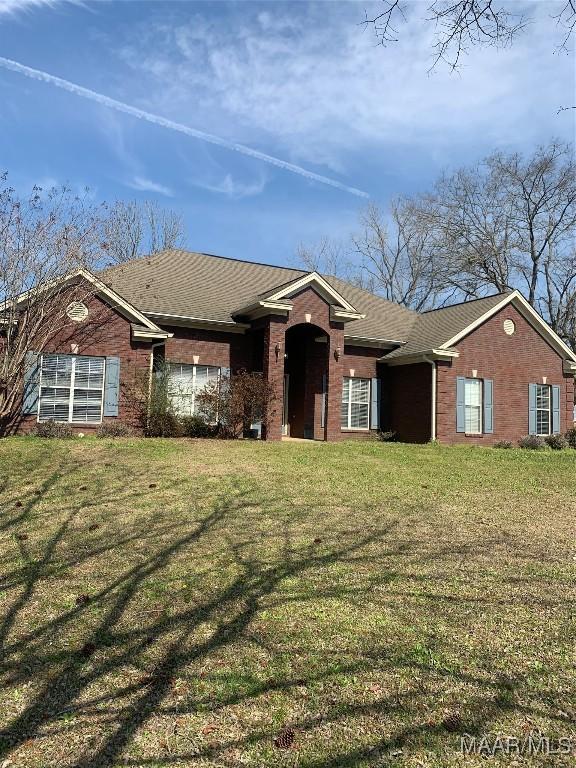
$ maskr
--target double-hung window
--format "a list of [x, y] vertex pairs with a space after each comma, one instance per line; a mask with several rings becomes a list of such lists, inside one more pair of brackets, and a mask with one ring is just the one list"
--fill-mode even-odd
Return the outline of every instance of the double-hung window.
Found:
[[170, 399], [177, 414], [181, 416], [195, 415], [198, 411], [196, 401], [196, 395], [210, 383], [219, 381], [221, 368], [213, 366], [204, 366], [175, 363], [170, 363], [168, 375], [168, 390]]
[[369, 429], [370, 413], [370, 379], [354, 378], [345, 377], [343, 381], [341, 420], [341, 425], [343, 429], [352, 429], [365, 430]]
[[69, 355], [43, 355], [41, 363], [38, 415], [38, 421], [56, 420], [60, 422], [83, 423], [98, 423], [102, 421], [105, 358]]
[[536, 435], [547, 436], [551, 434], [551, 385], [546, 385], [536, 384]]
[[482, 434], [482, 383], [481, 379], [465, 378], [465, 432], [468, 434]]

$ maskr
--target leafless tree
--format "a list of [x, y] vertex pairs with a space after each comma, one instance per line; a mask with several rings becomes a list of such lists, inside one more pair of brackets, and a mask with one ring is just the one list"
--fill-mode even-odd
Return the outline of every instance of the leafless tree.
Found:
[[[491, 46], [499, 48], [509, 46], [530, 23], [530, 19], [519, 5], [514, 6], [504, 0], [431, 0], [422, 22], [434, 26], [435, 38], [433, 46], [433, 68], [442, 61], [455, 70], [469, 49], [480, 46]], [[401, 25], [406, 21], [406, 4], [398, 0], [384, 0], [381, 12], [371, 16], [365, 15], [365, 24], [372, 27], [380, 43], [387, 45], [399, 39]], [[564, 6], [559, 5], [559, 10], [555, 16], [560, 32], [557, 49], [566, 49], [576, 26], [576, 0], [566, 0]]]
[[327, 237], [323, 237], [318, 242], [310, 244], [301, 243], [297, 249], [297, 260], [307, 269], [325, 275], [338, 277], [354, 283], [362, 287], [366, 287], [363, 275], [359, 273], [358, 266], [352, 258], [351, 242]]
[[502, 290], [519, 288], [534, 307], [541, 312], [559, 334], [574, 344], [574, 310], [576, 283], [576, 168], [573, 146], [553, 142], [547, 146], [539, 147], [530, 158], [517, 154], [494, 153], [474, 168], [461, 170], [440, 180], [432, 194], [422, 197], [418, 204], [439, 252], [445, 260], [444, 276], [465, 296], [478, 296], [490, 289]]
[[22, 395], [22, 376], [28, 350], [41, 352], [67, 322], [66, 308], [73, 300], [86, 301], [92, 293], [92, 287], [83, 280], [73, 285], [61, 278], [82, 268], [91, 268], [101, 262], [105, 252], [103, 233], [104, 207], [92, 205], [87, 195], [77, 196], [64, 186], [45, 191], [35, 186], [30, 196], [22, 198], [8, 185], [7, 174], [0, 176], [0, 434], [5, 431]]
[[573, 146], [554, 141], [527, 157], [517, 154], [494, 153], [474, 167], [443, 175], [430, 193], [409, 199], [396, 199], [385, 212], [372, 204], [362, 213], [360, 232], [352, 235], [350, 249], [326, 239], [315, 249], [300, 248], [300, 260], [309, 268], [322, 269], [418, 311], [499, 291], [519, 289], [560, 335], [576, 349], [576, 166]]
[[348, 241], [337, 241], [325, 238], [314, 246], [300, 246], [298, 250], [299, 261], [308, 268], [344, 279], [364, 289], [380, 295], [389, 300], [419, 311], [425, 309], [440, 306], [447, 302], [455, 292], [444, 273], [445, 263], [435, 246], [435, 241], [430, 230], [428, 212], [409, 199], [399, 198], [392, 201], [385, 211], [374, 205], [369, 205], [360, 215], [358, 232], [352, 233]]
[[359, 262], [360, 273], [364, 276], [364, 283], [373, 291], [392, 301], [419, 311], [444, 304], [449, 298], [445, 269], [445, 261], [439, 257], [431, 231], [427, 226], [426, 217], [421, 215], [421, 209], [408, 199], [397, 199], [392, 202], [386, 215], [376, 205], [369, 205], [361, 216], [361, 233], [351, 236]]
[[181, 215], [174, 211], [161, 208], [157, 203], [150, 201], [141, 202], [135, 201], [117, 201], [110, 209], [106, 224], [106, 237], [108, 244], [108, 256], [111, 263], [120, 264], [143, 255], [157, 252], [165, 249], [182, 247], [184, 239], [184, 223]]

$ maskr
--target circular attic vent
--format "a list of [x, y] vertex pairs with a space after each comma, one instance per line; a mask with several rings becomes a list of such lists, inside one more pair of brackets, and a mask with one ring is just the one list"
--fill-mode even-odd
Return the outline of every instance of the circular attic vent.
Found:
[[88, 317], [89, 312], [87, 306], [83, 302], [75, 301], [70, 303], [66, 309], [66, 313], [69, 318], [75, 322], [80, 322], [84, 320]]
[[503, 328], [505, 333], [510, 336], [514, 334], [515, 332], [515, 325], [514, 321], [510, 319], [506, 319], [503, 324]]

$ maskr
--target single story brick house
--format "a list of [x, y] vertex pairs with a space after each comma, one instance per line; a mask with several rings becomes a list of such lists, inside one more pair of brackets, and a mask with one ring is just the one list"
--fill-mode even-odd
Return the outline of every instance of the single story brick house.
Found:
[[178, 250], [169, 250], [91, 275], [82, 271], [73, 278], [91, 283], [93, 290], [85, 302], [72, 302], [66, 309], [66, 322], [49, 349], [28, 352], [21, 417], [17, 430], [28, 431], [39, 421], [51, 419], [71, 422], [78, 431], [89, 431], [105, 420], [131, 421], [132, 413], [123, 386], [136, 369], [150, 371], [157, 357], [168, 362], [175, 408], [182, 414], [194, 414], [196, 392], [210, 380], [241, 369], [260, 372], [273, 384], [276, 406], [262, 437], [274, 441], [286, 436], [330, 441], [373, 436], [377, 430], [394, 431], [401, 441], [489, 445], [504, 439], [515, 441], [527, 434], [562, 433], [573, 424], [575, 354], [516, 290], [418, 314], [339, 279], [310, 272]]

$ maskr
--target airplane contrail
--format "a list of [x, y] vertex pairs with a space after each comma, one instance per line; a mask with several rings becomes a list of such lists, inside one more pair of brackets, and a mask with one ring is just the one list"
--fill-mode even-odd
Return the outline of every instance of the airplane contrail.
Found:
[[364, 198], [370, 197], [366, 192], [313, 172], [299, 166], [243, 145], [188, 126], [140, 109], [46, 72], [29, 67], [8, 58], [0, 57], [0, 67], [16, 72], [32, 79], [51, 84], [76, 95], [90, 100], [112, 109], [189, 136], [248, 156], [262, 161], [312, 180]]

